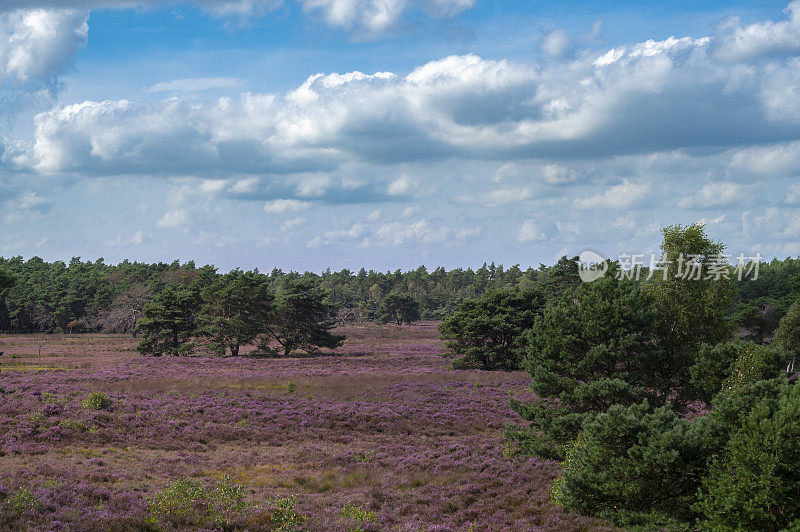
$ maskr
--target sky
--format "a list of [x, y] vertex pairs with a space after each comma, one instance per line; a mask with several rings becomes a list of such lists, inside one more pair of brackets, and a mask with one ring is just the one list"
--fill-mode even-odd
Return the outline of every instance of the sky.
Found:
[[735, 256], [788, 257], [800, 254], [800, 2], [683, 1], [325, 0], [0, 0], [0, 255], [51, 260], [159, 261], [190, 260], [222, 268], [310, 270], [478, 267], [484, 262], [533, 266], [591, 250], [611, 258], [656, 252], [664, 226], [699, 222]]

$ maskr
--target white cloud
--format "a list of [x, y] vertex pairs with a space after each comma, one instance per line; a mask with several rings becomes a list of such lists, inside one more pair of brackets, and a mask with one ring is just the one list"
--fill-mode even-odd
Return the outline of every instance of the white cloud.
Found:
[[643, 200], [647, 198], [650, 192], [650, 185], [647, 183], [637, 183], [627, 180], [622, 183], [611, 187], [604, 192], [585, 198], [579, 198], [575, 200], [574, 204], [577, 209], [627, 209], [634, 208], [641, 205]]
[[174, 228], [186, 225], [189, 221], [189, 217], [188, 212], [184, 209], [176, 209], [178, 210], [167, 211], [157, 223], [157, 226], [163, 228]]
[[[283, 95], [248, 93], [203, 104], [189, 97], [139, 103], [125, 101], [86, 102], [56, 108], [37, 116], [35, 142], [24, 154], [15, 158], [18, 164], [49, 172], [116, 173], [212, 173], [248, 174], [318, 172], [322, 175], [350, 163], [382, 164], [458, 157], [478, 159], [505, 158], [508, 163], [527, 158], [547, 158], [554, 166], [543, 175], [549, 183], [573, 182], [578, 176], [558, 171], [560, 163], [575, 157], [605, 157], [706, 146], [723, 147], [800, 139], [800, 120], [791, 112], [800, 100], [800, 67], [790, 59], [778, 67], [755, 63], [747, 69], [714, 60], [707, 38], [670, 38], [663, 41], [649, 41], [600, 53], [583, 52], [573, 61], [534, 66], [473, 56], [452, 56], [420, 66], [405, 76], [382, 72], [369, 75], [358, 72], [310, 76], [300, 87]], [[411, 181], [402, 177], [387, 189], [394, 194], [408, 193]]]
[[200, 189], [201, 191], [207, 194], [218, 194], [226, 188], [228, 184], [227, 180], [218, 180], [205, 180], [201, 182]]
[[522, 243], [537, 242], [547, 241], [553, 229], [548, 225], [534, 219], [525, 219], [517, 234], [517, 240]]
[[304, 217], [299, 217], [288, 220], [282, 224], [281, 229], [284, 232], [290, 231], [306, 225], [308, 224], [308, 219]]
[[375, 234], [382, 243], [397, 246], [404, 245], [410, 243], [443, 243], [450, 237], [452, 230], [448, 227], [433, 227], [426, 219], [422, 219], [415, 222], [409, 223], [394, 222], [381, 225], [376, 231]]
[[800, 184], [793, 184], [788, 187], [785, 199], [785, 203], [792, 205], [800, 204]]
[[500, 188], [473, 194], [458, 195], [457, 200], [464, 203], [474, 203], [483, 205], [489, 207], [503, 207], [524, 202], [532, 198], [534, 192], [528, 187], [522, 187], [518, 188]]
[[51, 87], [55, 82], [55, 76], [65, 69], [71, 62], [76, 52], [86, 45], [88, 32], [88, 12], [84, 10], [58, 9], [43, 9], [23, 10], [0, 12], [0, 84], [7, 87], [31, 90], [40, 86]]
[[129, 237], [123, 237], [121, 233], [118, 233], [115, 239], [110, 241], [106, 242], [106, 245], [112, 247], [122, 247], [122, 248], [134, 246], [140, 246], [145, 240], [145, 236], [143, 231], [139, 230], [134, 234]]
[[328, 25], [356, 31], [361, 38], [373, 38], [395, 28], [400, 22], [407, 11], [414, 9], [421, 9], [428, 12], [432, 16], [453, 16], [472, 7], [476, 0], [435, 0], [431, 1], [415, 0], [300, 0], [305, 10], [311, 12], [321, 12]]
[[748, 197], [748, 189], [741, 185], [735, 183], [725, 182], [719, 182], [715, 183], [710, 183], [704, 186], [698, 191], [694, 195], [682, 198], [678, 203], [678, 207], [685, 209], [697, 209], [716, 208], [736, 204], [742, 201]]
[[729, 168], [732, 174], [742, 174], [748, 177], [793, 177], [800, 176], [800, 141], [767, 146], [759, 146], [737, 150], [732, 154]]
[[290, 199], [279, 199], [267, 202], [264, 207], [264, 211], [268, 213], [279, 213], [294, 212], [306, 210], [312, 207], [312, 203], [305, 201]]
[[395, 196], [403, 196], [411, 194], [416, 188], [416, 181], [406, 175], [402, 175], [401, 177], [391, 182], [387, 188], [388, 194]]
[[544, 35], [540, 44], [540, 49], [548, 55], [554, 57], [562, 57], [570, 50], [571, 42], [566, 32], [560, 29], [556, 29]]
[[790, 2], [784, 11], [788, 19], [776, 22], [772, 21], [759, 22], [745, 26], [738, 17], [732, 17], [720, 25], [716, 46], [716, 56], [726, 61], [737, 62], [748, 61], [761, 58], [796, 54], [800, 53], [800, 1], [796, 0]]
[[216, 89], [229, 89], [241, 87], [243, 83], [239, 78], [219, 77], [206, 77], [204, 78], [187, 78], [175, 80], [167, 82], [161, 82], [153, 85], [147, 89], [147, 92], [192, 92]]

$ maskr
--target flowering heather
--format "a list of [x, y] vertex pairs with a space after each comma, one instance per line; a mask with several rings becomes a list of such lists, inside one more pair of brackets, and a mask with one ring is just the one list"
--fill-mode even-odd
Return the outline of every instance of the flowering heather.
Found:
[[[134, 352], [136, 341], [123, 336], [7, 336], [0, 338], [0, 447], [0, 528], [99, 530], [143, 528], [169, 515], [166, 496], [192, 488], [202, 495], [183, 526], [274, 530], [280, 521], [309, 530], [479, 530], [596, 529], [605, 523], [569, 514], [551, 504], [547, 487], [558, 474], [557, 463], [536, 459], [507, 459], [503, 454], [503, 426], [519, 420], [509, 406], [510, 395], [529, 399], [526, 374], [448, 370], [434, 323], [411, 326], [370, 326], [345, 330], [349, 341], [335, 353], [291, 359], [225, 358], [144, 358]], [[222, 512], [213, 498], [223, 480], [236, 505], [224, 518], [208, 518], [207, 508]]]

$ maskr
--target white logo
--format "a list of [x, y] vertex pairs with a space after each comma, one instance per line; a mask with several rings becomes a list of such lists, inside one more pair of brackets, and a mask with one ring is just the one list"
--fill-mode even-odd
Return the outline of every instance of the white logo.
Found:
[[609, 267], [608, 261], [596, 252], [587, 250], [580, 253], [578, 264], [579, 275], [582, 281], [586, 283], [590, 283], [605, 276]]

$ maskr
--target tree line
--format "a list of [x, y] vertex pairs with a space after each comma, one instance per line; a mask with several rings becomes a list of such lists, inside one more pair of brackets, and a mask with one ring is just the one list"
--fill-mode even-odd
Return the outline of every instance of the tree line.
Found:
[[[25, 260], [21, 257], [0, 258], [0, 332], [35, 333], [80, 333], [84, 332], [133, 333], [147, 303], [156, 299], [165, 289], [189, 289], [194, 295], [195, 312], [199, 312], [202, 292], [224, 274], [212, 266], [197, 267], [194, 262], [148, 263], [125, 261], [115, 265], [105, 264], [104, 260], [87, 261], [75, 257], [67, 263], [59, 261], [47, 262], [37, 257]], [[564, 257], [554, 265], [523, 269], [518, 265], [508, 268], [492, 263], [476, 269], [428, 270], [424, 267], [409, 271], [380, 272], [362, 269], [355, 273], [349, 270], [299, 273], [275, 269], [267, 273], [256, 272], [276, 293], [287, 282], [302, 278], [307, 280], [324, 294], [338, 323], [372, 321], [408, 323], [418, 320], [442, 320], [457, 313], [461, 304], [502, 288], [530, 289], [538, 286], [548, 299], [558, 293], [560, 287], [578, 283], [576, 259]], [[780, 320], [800, 291], [800, 259], [791, 258], [761, 263], [759, 279], [739, 282], [726, 311], [734, 324], [755, 341], [760, 342], [774, 334]]]
[[679, 256], [694, 256], [700, 263], [720, 254], [726, 246], [711, 239], [700, 225], [666, 227], [662, 245], [662, 273], [640, 282], [620, 274], [619, 265], [612, 263], [605, 277], [584, 284], [568, 260], [548, 284], [499, 289], [465, 302], [439, 326], [456, 368], [499, 370], [525, 369], [530, 375], [535, 401], [512, 400], [512, 406], [525, 422], [506, 428], [507, 455], [530, 455], [559, 460], [562, 474], [551, 485], [552, 502], [576, 512], [608, 518], [619, 526], [647, 529], [692, 530], [798, 530], [800, 524], [800, 388], [796, 385], [800, 342], [800, 298], [795, 261], [774, 261], [764, 266], [759, 280], [739, 283], [734, 276], [688, 278], [678, 275]]

